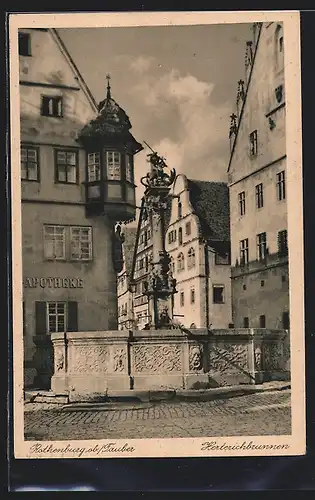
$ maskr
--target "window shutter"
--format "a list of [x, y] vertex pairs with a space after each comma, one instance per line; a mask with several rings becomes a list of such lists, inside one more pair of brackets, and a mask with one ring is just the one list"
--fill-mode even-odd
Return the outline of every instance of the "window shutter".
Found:
[[46, 302], [39, 301], [35, 301], [35, 322], [36, 324], [35, 329], [36, 335], [41, 335], [47, 333], [46, 304]]
[[78, 303], [74, 301], [70, 301], [69, 303], [68, 301], [68, 326], [67, 331], [71, 332], [75, 332], [78, 331]]

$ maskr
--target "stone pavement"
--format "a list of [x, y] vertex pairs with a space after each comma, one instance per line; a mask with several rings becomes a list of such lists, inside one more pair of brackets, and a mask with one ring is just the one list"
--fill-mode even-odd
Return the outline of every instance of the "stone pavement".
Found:
[[291, 433], [290, 389], [279, 391], [270, 391], [230, 398], [198, 402], [194, 401], [182, 401], [135, 403], [94, 405], [87, 408], [77, 408], [54, 404], [44, 406], [34, 403], [25, 403], [25, 439], [30, 440], [118, 439], [123, 438], [134, 439], [147, 438], [195, 437], [250, 435], [287, 435]]

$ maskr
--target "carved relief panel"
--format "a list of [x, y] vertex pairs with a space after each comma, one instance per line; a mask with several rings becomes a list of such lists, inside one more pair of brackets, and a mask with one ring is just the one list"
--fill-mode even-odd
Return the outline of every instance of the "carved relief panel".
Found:
[[222, 344], [218, 345], [212, 344], [209, 347], [209, 362], [210, 370], [214, 370], [222, 373], [233, 372], [239, 372], [239, 371], [249, 373], [247, 355], [247, 344]]
[[181, 345], [170, 344], [168, 345], [137, 345], [133, 346], [133, 350], [134, 368], [135, 372], [158, 373], [176, 372], [182, 370], [181, 353]]
[[84, 345], [79, 346], [71, 346], [69, 350], [69, 373], [104, 373], [109, 371], [109, 366], [110, 358], [109, 347], [104, 345], [92, 346]]

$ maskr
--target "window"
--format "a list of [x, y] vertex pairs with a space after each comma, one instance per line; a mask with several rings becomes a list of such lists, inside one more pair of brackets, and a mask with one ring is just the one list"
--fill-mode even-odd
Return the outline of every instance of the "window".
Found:
[[214, 285], [213, 288], [213, 303], [218, 304], [223, 304], [224, 302], [224, 286], [222, 285]]
[[250, 156], [256, 156], [257, 154], [258, 149], [257, 130], [254, 131], [249, 134], [250, 152]]
[[195, 302], [195, 291], [196, 290], [192, 289], [190, 291], [190, 300], [191, 304], [194, 304]]
[[107, 176], [108, 180], [120, 180], [121, 178], [121, 171], [120, 167], [121, 163], [121, 156], [119, 152], [113, 151], [107, 151], [106, 154]]
[[248, 242], [248, 238], [245, 239], [240, 241], [240, 261], [241, 265], [244, 265], [248, 263], [249, 259], [249, 253]]
[[145, 256], [145, 267], [146, 273], [149, 269], [149, 261], [148, 256]]
[[130, 182], [133, 182], [133, 175], [132, 162], [132, 158], [130, 155], [126, 155], [126, 180]]
[[264, 232], [259, 234], [258, 234], [256, 238], [257, 242], [257, 257], [260, 261], [265, 259], [267, 255], [267, 246], [266, 233]]
[[78, 180], [78, 169], [77, 152], [73, 151], [56, 151], [56, 155], [55, 159], [56, 163], [55, 170], [55, 180], [59, 183], [63, 183], [76, 184]]
[[288, 251], [287, 234], [287, 230], [283, 230], [278, 232], [278, 255], [280, 256], [284, 256], [288, 255]]
[[189, 223], [186, 223], [185, 228], [186, 235], [190, 235], [191, 233], [191, 222], [187, 222]]
[[71, 256], [71, 260], [76, 260], [87, 261], [92, 259], [92, 227], [70, 227], [70, 240]]
[[261, 287], [264, 287], [265, 285], [265, 281], [263, 280], [261, 280], [261, 284], [260, 282]]
[[194, 267], [195, 265], [195, 252], [194, 248], [190, 248], [188, 251], [187, 266], [188, 269], [190, 269]]
[[183, 241], [182, 232], [182, 228], [179, 228], [178, 233], [179, 245], [182, 245]]
[[179, 272], [183, 270], [184, 270], [185, 265], [184, 261], [184, 257], [183, 253], [180, 253], [177, 258], [177, 271]]
[[88, 182], [92, 182], [99, 181], [100, 179], [100, 154], [98, 153], [89, 153], [88, 156]]
[[248, 317], [244, 317], [243, 320], [243, 327], [245, 328], [249, 328], [249, 319]]
[[263, 184], [261, 183], [255, 186], [256, 202], [256, 208], [262, 208], [264, 203], [263, 196]]
[[62, 97], [60, 96], [53, 97], [49, 96], [42, 96], [42, 101], [41, 114], [45, 116], [62, 117]]
[[31, 54], [31, 41], [30, 34], [21, 32], [19, 32], [18, 35], [18, 45], [19, 55], [24, 56], [30, 56]]
[[278, 201], [284, 200], [286, 196], [285, 181], [285, 171], [280, 171], [282, 172], [277, 173], [277, 184], [276, 182], [277, 190], [277, 197]]
[[178, 218], [181, 218], [182, 216], [182, 205], [180, 201], [178, 201]]
[[228, 253], [224, 255], [222, 253], [222, 255], [217, 252], [215, 254], [215, 264], [218, 265], [229, 265], [230, 263], [230, 257], [229, 253]]
[[245, 192], [243, 191], [238, 194], [239, 206], [239, 213], [241, 216], [245, 215]]
[[283, 312], [282, 317], [282, 328], [288, 330], [290, 327], [290, 325], [289, 312]]
[[176, 241], [176, 239], [177, 235], [176, 230], [173, 230], [168, 233], [168, 243], [170, 244]]
[[30, 147], [21, 147], [21, 179], [29, 181], [39, 181], [39, 152], [38, 148]]
[[51, 333], [69, 331], [78, 331], [78, 303], [74, 301], [64, 302], [45, 302], [37, 301], [35, 304], [35, 329], [36, 335], [41, 335], [47, 333]]
[[259, 322], [260, 328], [266, 328], [266, 320], [265, 315], [260, 315]]
[[44, 254], [46, 259], [55, 260], [64, 260], [66, 256], [65, 247], [65, 227], [61, 226], [53, 225], [44, 225]]
[[67, 330], [66, 323], [66, 302], [47, 302], [47, 315], [48, 333], [63, 332]]
[[184, 292], [182, 292], [184, 291], [180, 292], [180, 306], [183, 307], [184, 305]]

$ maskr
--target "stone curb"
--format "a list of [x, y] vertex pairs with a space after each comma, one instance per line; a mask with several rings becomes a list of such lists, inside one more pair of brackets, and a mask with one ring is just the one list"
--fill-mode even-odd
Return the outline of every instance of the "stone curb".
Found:
[[[208, 401], [216, 399], [220, 399], [229, 398], [251, 394], [265, 392], [287, 390], [291, 388], [290, 382], [285, 382], [278, 384], [271, 384], [231, 386], [208, 389], [197, 389], [177, 390], [173, 389], [157, 390], [145, 390], [107, 391], [108, 403], [116, 403], [129, 401], [154, 402], [165, 401]], [[67, 395], [56, 395], [47, 391], [25, 391], [24, 400], [25, 403], [50, 403], [69, 404], [69, 399]], [[95, 401], [83, 401], [71, 402], [71, 404], [78, 404], [83, 403], [87, 405], [94, 405]]]

